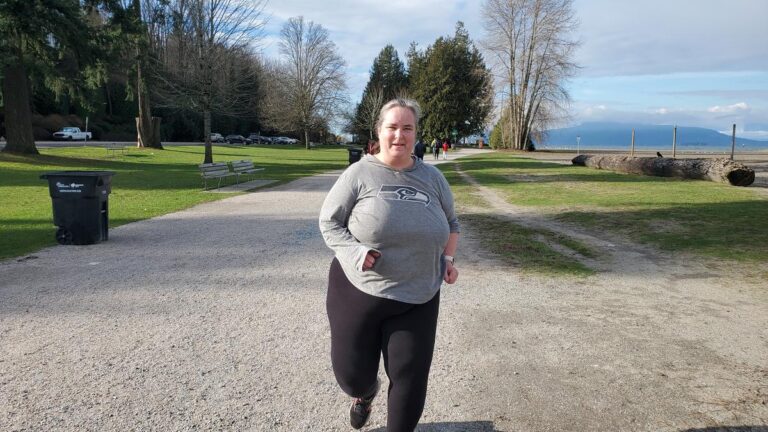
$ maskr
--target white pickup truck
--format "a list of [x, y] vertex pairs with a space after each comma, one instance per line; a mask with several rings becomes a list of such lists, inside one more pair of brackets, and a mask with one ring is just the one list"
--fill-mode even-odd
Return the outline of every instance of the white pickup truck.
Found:
[[84, 140], [93, 138], [91, 132], [85, 132], [81, 131], [78, 127], [65, 127], [58, 131], [53, 134], [53, 138], [56, 140]]

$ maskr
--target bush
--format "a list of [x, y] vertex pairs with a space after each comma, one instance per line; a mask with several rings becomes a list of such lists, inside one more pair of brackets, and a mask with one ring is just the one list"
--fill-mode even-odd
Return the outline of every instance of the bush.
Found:
[[498, 122], [494, 127], [489, 138], [489, 144], [491, 148], [496, 149], [500, 149], [505, 147], [502, 138], [502, 129], [501, 131], [502, 125]]
[[52, 135], [49, 131], [44, 128], [37, 126], [33, 126], [33, 136], [34, 140], [38, 141], [39, 140], [50, 140], [52, 136]]
[[44, 116], [37, 114], [33, 114], [32, 119], [32, 123], [35, 136], [35, 139], [50, 139], [52, 133], [57, 131], [67, 126], [71, 126], [78, 127], [84, 130], [85, 125], [83, 119], [78, 116], [73, 114], [65, 116], [58, 114], [51, 114]]

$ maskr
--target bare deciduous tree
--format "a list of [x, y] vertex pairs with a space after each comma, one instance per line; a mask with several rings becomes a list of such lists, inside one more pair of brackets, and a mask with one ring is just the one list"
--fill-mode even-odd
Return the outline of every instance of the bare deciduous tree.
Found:
[[159, 105], [194, 110], [202, 113], [205, 148], [204, 163], [212, 162], [212, 149], [210, 140], [211, 122], [211, 112], [233, 116], [242, 115], [250, 112], [249, 107], [257, 98], [258, 63], [252, 53], [255, 42], [260, 38], [263, 25], [262, 12], [266, 0], [171, 0], [168, 5], [164, 29], [152, 28], [151, 31], [158, 35], [157, 49], [160, 71], [155, 75], [158, 86]]
[[286, 98], [283, 102], [285, 118], [295, 126], [291, 129], [303, 131], [305, 146], [309, 149], [309, 131], [323, 123], [328, 124], [345, 103], [343, 91], [345, 87], [345, 79], [344, 72], [345, 62], [338, 52], [336, 46], [329, 38], [327, 30], [311, 21], [306, 22], [303, 17], [293, 17], [282, 27], [280, 49], [286, 63], [281, 68], [284, 72], [285, 79], [280, 81]]
[[370, 139], [374, 138], [373, 134], [375, 129], [375, 124], [378, 117], [379, 111], [385, 102], [385, 93], [383, 87], [378, 86], [371, 89], [363, 98], [360, 104], [359, 109], [360, 117], [359, 121], [364, 124], [357, 125], [361, 128], [368, 130], [370, 135]]
[[259, 99], [262, 109], [261, 113], [263, 122], [271, 128], [283, 131], [293, 130], [296, 127], [291, 116], [291, 108], [286, 102], [290, 99], [289, 82], [289, 70], [288, 65], [277, 60], [268, 58], [263, 60], [262, 80], [269, 84], [262, 87]]
[[502, 109], [508, 113], [511, 148], [524, 150], [531, 137], [547, 128], [552, 122], [564, 116], [570, 97], [564, 85], [566, 80], [572, 76], [578, 67], [571, 59], [579, 42], [569, 39], [577, 24], [572, 5], [572, 0], [486, 0], [483, 6], [483, 16], [488, 35], [483, 45], [494, 61], [494, 69], [503, 86], [502, 92], [507, 94], [507, 106]]

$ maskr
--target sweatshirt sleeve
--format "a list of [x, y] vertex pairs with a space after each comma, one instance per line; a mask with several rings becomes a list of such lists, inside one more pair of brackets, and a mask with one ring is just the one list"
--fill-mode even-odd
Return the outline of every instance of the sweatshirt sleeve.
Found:
[[439, 177], [438, 183], [440, 190], [440, 202], [447, 219], [451, 233], [460, 233], [460, 224], [457, 216], [455, 212], [453, 195], [448, 182], [446, 178], [438, 171], [437, 173]]
[[361, 244], [348, 230], [347, 225], [351, 212], [355, 205], [358, 197], [358, 189], [346, 171], [336, 182], [326, 197], [320, 212], [319, 221], [319, 228], [327, 246], [332, 249], [339, 260], [351, 264], [357, 269], [362, 271], [366, 254], [372, 249]]

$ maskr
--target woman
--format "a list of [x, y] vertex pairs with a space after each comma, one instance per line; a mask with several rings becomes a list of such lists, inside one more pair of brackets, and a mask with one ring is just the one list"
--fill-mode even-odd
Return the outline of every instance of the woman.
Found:
[[354, 398], [350, 410], [350, 424], [357, 429], [363, 427], [370, 416], [372, 402], [379, 390], [378, 367], [381, 354], [389, 378], [387, 431], [414, 431], [423, 411], [435, 339], [441, 282], [453, 284], [459, 275], [454, 261], [460, 226], [454, 211], [452, 194], [446, 180], [437, 169], [412, 156], [419, 116], [418, 103], [407, 99], [395, 99], [382, 106], [376, 126], [379, 140], [379, 154], [366, 156], [343, 173], [327, 196], [320, 213], [320, 228], [327, 245], [336, 253], [331, 265], [326, 306], [331, 330], [331, 354], [334, 373], [341, 389]]

